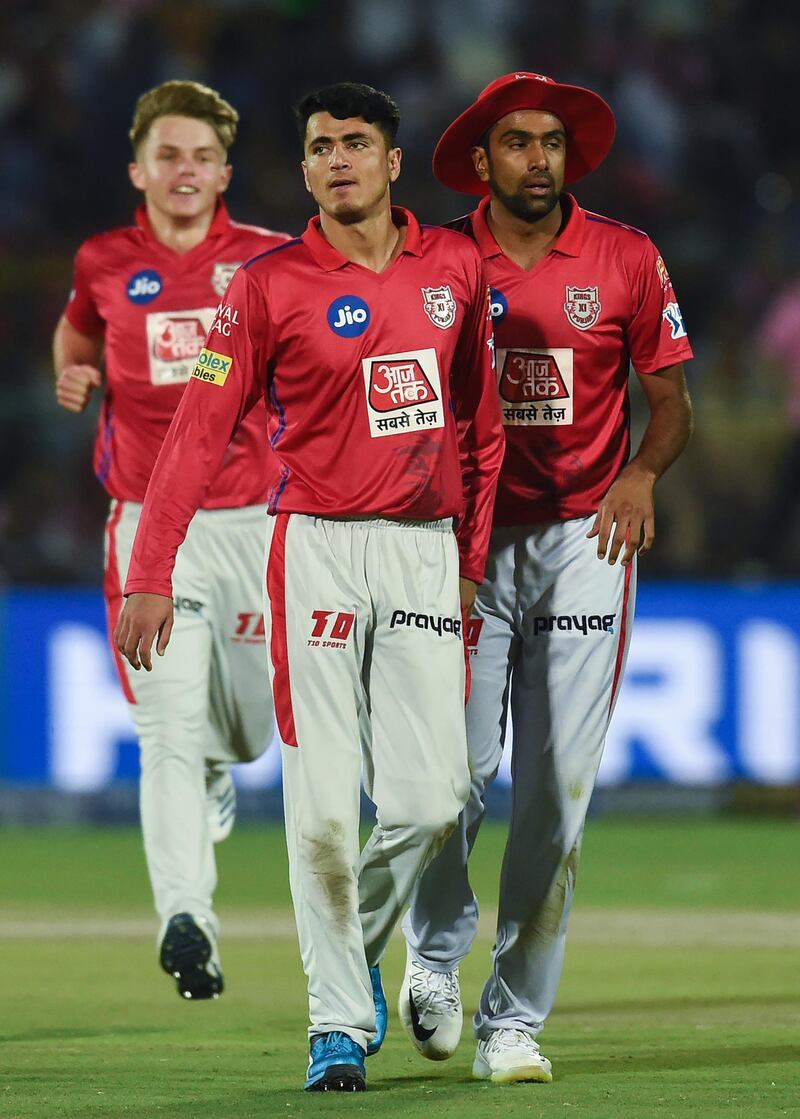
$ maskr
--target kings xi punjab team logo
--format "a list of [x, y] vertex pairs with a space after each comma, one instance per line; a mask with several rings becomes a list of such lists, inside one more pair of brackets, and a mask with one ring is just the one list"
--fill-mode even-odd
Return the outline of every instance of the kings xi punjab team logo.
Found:
[[598, 287], [586, 288], [580, 288], [567, 286], [564, 309], [569, 320], [574, 326], [581, 330], [588, 330], [597, 323], [601, 309], [598, 293]]
[[449, 286], [445, 285], [437, 288], [422, 288], [423, 302], [424, 309], [428, 317], [434, 325], [441, 329], [447, 329], [454, 324], [456, 315], [456, 303], [453, 297]]
[[224, 296], [235, 271], [240, 267], [241, 262], [216, 262], [212, 272], [211, 282], [213, 289], [220, 299]]

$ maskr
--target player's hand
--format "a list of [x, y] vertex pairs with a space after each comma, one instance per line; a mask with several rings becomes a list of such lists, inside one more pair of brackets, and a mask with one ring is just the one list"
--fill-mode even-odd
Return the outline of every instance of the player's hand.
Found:
[[149, 672], [152, 668], [151, 652], [153, 643], [157, 637], [156, 652], [162, 657], [168, 645], [173, 625], [173, 603], [170, 597], [149, 593], [134, 593], [128, 597], [114, 630], [114, 640], [117, 648], [135, 670], [143, 666]]
[[94, 389], [100, 386], [102, 382], [102, 375], [96, 367], [86, 364], [72, 364], [64, 367], [56, 382], [56, 398], [59, 405], [68, 411], [79, 413], [85, 409]]
[[621, 562], [623, 566], [629, 565], [636, 553], [646, 552], [652, 545], [655, 535], [653, 490], [656, 477], [650, 472], [632, 462], [625, 467], [611, 487], [600, 505], [587, 538], [597, 538], [597, 553], [599, 560], [608, 557], [608, 563], [613, 565], [624, 547]]
[[474, 605], [477, 592], [477, 584], [471, 580], [461, 577], [459, 579], [459, 588], [461, 611], [466, 617], [470, 616]]

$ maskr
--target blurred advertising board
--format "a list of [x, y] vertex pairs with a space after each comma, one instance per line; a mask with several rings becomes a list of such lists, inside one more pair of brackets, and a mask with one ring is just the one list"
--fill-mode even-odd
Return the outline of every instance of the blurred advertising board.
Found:
[[[644, 584], [640, 589], [627, 670], [608, 737], [599, 780], [606, 787], [647, 779], [688, 786], [712, 786], [744, 780], [772, 786], [800, 782], [800, 586], [741, 587], [675, 583]], [[89, 793], [138, 776], [137, 750], [130, 720], [107, 645], [102, 600], [98, 592], [10, 591], [0, 596], [0, 781]], [[270, 788], [280, 781], [280, 751], [273, 745], [257, 763], [238, 767], [237, 779], [243, 787]], [[509, 759], [507, 755], [497, 781], [509, 783]]]

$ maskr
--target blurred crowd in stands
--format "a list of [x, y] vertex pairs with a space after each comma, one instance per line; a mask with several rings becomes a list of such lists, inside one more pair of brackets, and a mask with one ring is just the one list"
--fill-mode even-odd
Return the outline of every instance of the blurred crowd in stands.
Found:
[[[214, 86], [237, 107], [242, 117], [228, 202], [235, 218], [300, 233], [313, 210], [297, 165], [302, 155], [289, 108], [309, 89], [342, 79], [365, 81], [391, 92], [400, 105], [404, 168], [393, 197], [433, 223], [468, 210], [471, 201], [440, 188], [430, 176], [430, 156], [440, 131], [495, 76], [516, 69], [534, 70], [595, 89], [609, 100], [619, 120], [616, 148], [604, 167], [574, 189], [582, 205], [645, 229], [659, 246], [669, 267], [696, 356], [688, 371], [696, 409], [696, 433], [689, 451], [657, 487], [657, 542], [642, 570], [655, 576], [754, 579], [800, 575], [800, 143], [795, 119], [800, 93], [800, 14], [794, 0], [571, 0], [189, 0], [4, 0], [0, 10], [0, 400], [0, 584], [98, 584], [101, 577], [101, 531], [107, 502], [90, 469], [95, 408], [79, 418], [57, 410], [54, 400], [49, 341], [69, 291], [72, 253], [93, 232], [129, 221], [136, 199], [127, 177], [129, 121], [139, 93], [168, 78], [194, 78]], [[633, 437], [641, 430], [641, 404], [636, 404]]]

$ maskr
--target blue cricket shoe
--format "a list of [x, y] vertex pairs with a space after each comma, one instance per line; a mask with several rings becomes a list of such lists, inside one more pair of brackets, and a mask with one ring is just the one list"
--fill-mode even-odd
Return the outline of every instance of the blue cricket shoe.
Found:
[[367, 1056], [373, 1055], [379, 1051], [386, 1036], [388, 1021], [388, 1012], [387, 1003], [382, 985], [379, 965], [369, 969], [375, 1010], [376, 1028], [376, 1035], [368, 1045], [366, 1052]]
[[310, 1060], [304, 1089], [310, 1091], [341, 1091], [352, 1092], [366, 1090], [365, 1050], [347, 1035], [337, 1030], [314, 1037], [310, 1050]]

